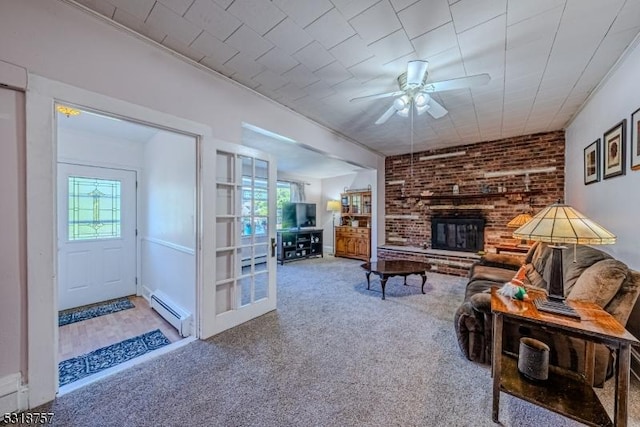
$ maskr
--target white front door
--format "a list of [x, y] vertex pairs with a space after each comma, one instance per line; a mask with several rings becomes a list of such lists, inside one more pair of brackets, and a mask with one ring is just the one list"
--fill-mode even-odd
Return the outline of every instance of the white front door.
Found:
[[276, 309], [276, 284], [275, 280], [276, 264], [275, 252], [276, 222], [275, 208], [277, 183], [275, 161], [269, 155], [247, 147], [203, 140], [202, 149], [202, 240], [200, 258], [202, 277], [200, 305], [200, 338], [206, 338]]
[[59, 310], [85, 305], [129, 295], [136, 294], [136, 173], [133, 171], [58, 163], [58, 303]]

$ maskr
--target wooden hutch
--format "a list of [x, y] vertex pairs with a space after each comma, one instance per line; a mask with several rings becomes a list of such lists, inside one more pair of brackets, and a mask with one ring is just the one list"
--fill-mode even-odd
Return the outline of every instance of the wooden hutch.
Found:
[[335, 227], [335, 256], [358, 259], [366, 261], [369, 261], [371, 254], [371, 234], [372, 212], [372, 205], [371, 188], [366, 189], [348, 190], [341, 194], [341, 209], [339, 225]]

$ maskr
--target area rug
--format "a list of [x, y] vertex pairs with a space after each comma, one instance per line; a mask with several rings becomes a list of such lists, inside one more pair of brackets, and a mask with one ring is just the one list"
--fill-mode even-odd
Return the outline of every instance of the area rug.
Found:
[[59, 365], [59, 381], [60, 387], [132, 359], [169, 344], [171, 343], [160, 330], [155, 330], [127, 340], [101, 348], [83, 355], [63, 361]]
[[95, 305], [66, 310], [59, 312], [59, 326], [62, 326], [89, 319], [136, 307], [127, 297], [118, 299]]

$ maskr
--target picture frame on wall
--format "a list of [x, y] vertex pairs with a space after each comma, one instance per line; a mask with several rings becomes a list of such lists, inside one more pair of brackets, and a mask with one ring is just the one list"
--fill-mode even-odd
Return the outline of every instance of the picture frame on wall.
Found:
[[631, 135], [630, 139], [631, 143], [630, 145], [631, 157], [631, 161], [630, 166], [632, 170], [640, 170], [640, 141], [639, 137], [640, 131], [640, 108], [631, 114]]
[[626, 119], [623, 120], [604, 133], [603, 144], [603, 156], [604, 160], [603, 177], [606, 179], [625, 174], [625, 153]]
[[600, 144], [601, 140], [599, 138], [587, 146], [584, 150], [584, 184], [586, 185], [594, 183], [600, 181]]

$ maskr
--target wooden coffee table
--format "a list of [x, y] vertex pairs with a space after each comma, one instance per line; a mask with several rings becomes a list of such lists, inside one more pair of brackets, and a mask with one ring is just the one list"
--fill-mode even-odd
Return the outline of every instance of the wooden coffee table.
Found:
[[426, 281], [426, 271], [430, 270], [430, 264], [423, 262], [403, 260], [384, 260], [371, 263], [365, 263], [360, 266], [366, 271], [367, 285], [367, 290], [370, 290], [370, 275], [372, 273], [380, 277], [382, 292], [382, 299], [385, 300], [385, 289], [386, 283], [389, 277], [398, 276], [404, 277], [404, 285], [407, 286], [407, 276], [413, 274], [420, 275], [422, 279], [421, 291], [424, 295], [424, 285]]

